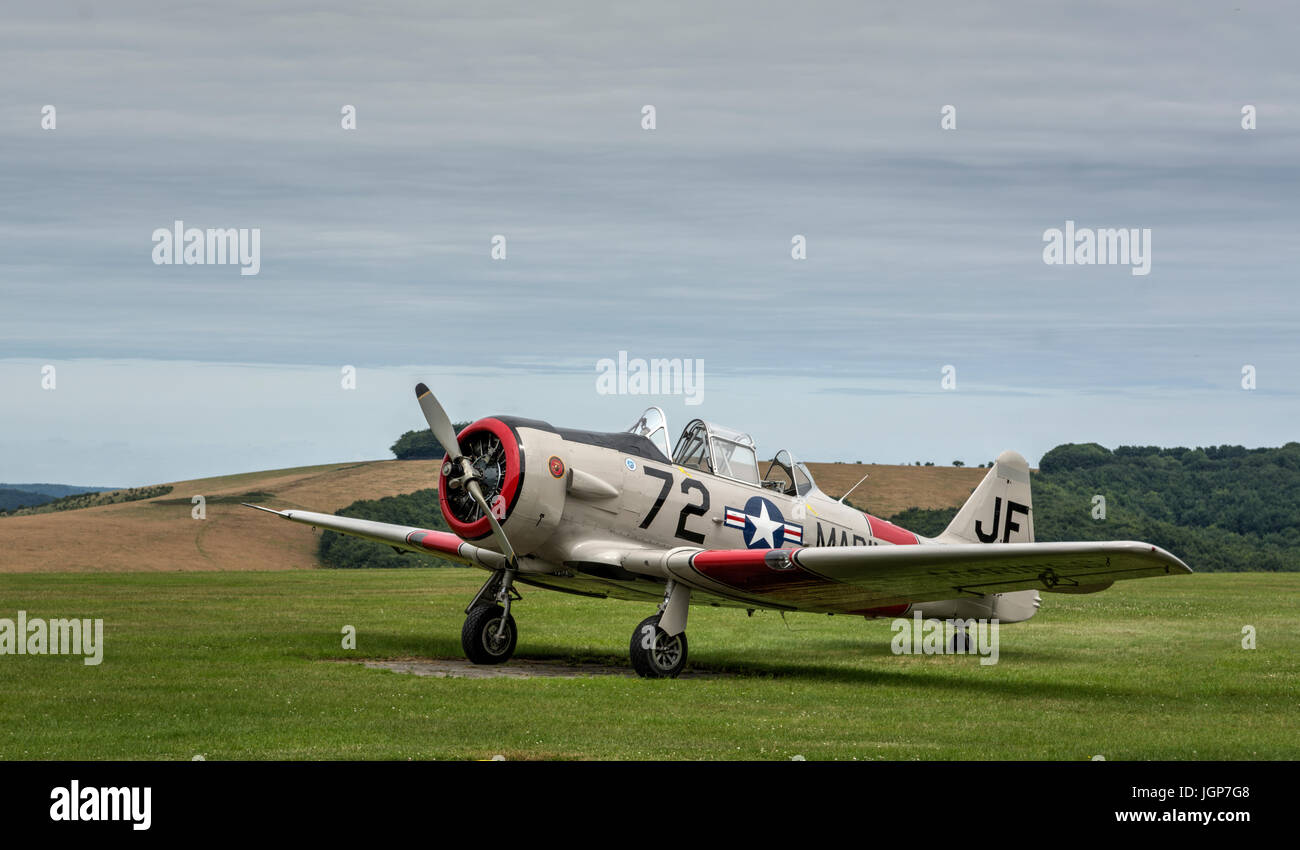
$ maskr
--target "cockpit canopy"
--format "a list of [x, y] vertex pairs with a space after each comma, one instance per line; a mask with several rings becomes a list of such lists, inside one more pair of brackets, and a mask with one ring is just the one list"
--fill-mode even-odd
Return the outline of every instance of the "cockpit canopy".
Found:
[[673, 463], [759, 486], [760, 482], [754, 442], [748, 435], [698, 419], [690, 421], [682, 434], [673, 455]]
[[668, 434], [666, 417], [660, 408], [651, 406], [628, 432], [647, 437], [672, 463], [789, 495], [803, 496], [816, 487], [805, 465], [794, 460], [790, 452], [782, 449], [767, 465], [767, 472], [761, 476], [754, 440], [747, 434], [700, 419], [693, 419], [683, 431], [673, 452], [668, 452]]

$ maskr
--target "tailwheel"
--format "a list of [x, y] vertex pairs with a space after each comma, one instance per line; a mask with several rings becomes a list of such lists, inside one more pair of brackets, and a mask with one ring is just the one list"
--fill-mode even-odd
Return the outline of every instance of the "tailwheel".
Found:
[[633, 633], [630, 644], [630, 655], [633, 667], [639, 676], [647, 678], [676, 678], [685, 665], [688, 646], [685, 632], [669, 637], [659, 625], [660, 615], [656, 614], [643, 620]]
[[505, 662], [513, 655], [517, 641], [517, 631], [513, 618], [500, 605], [476, 605], [469, 612], [462, 629], [462, 646], [467, 659], [476, 664], [499, 664]]
[[968, 633], [964, 629], [955, 629], [949, 646], [951, 654], [967, 654], [972, 652], [972, 647], [971, 640]]

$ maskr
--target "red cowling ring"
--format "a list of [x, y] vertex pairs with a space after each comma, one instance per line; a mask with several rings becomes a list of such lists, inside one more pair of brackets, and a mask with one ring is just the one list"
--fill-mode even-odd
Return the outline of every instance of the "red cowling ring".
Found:
[[[505, 460], [505, 480], [500, 492], [507, 506], [507, 517], [517, 501], [522, 482], [523, 455], [514, 432], [509, 426], [495, 418], [485, 418], [470, 424], [457, 435], [461, 444], [467, 436], [486, 430], [495, 435], [502, 443]], [[453, 515], [447, 502], [447, 476], [440, 470], [438, 483], [440, 508], [444, 518], [450, 528], [456, 535], [465, 540], [478, 540], [491, 535], [491, 526], [486, 516], [482, 517], [471, 523], [462, 522]], [[443, 466], [448, 462], [449, 457], [444, 457]]]

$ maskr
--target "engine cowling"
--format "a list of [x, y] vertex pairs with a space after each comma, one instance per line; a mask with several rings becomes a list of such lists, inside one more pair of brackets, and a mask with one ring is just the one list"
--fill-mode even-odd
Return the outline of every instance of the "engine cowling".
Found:
[[[519, 555], [530, 553], [547, 540], [559, 523], [564, 507], [567, 471], [563, 462], [553, 452], [560, 450], [543, 444], [559, 439], [557, 435], [529, 428], [521, 428], [494, 416], [471, 423], [457, 436], [461, 449], [481, 475], [480, 485], [486, 500]], [[450, 487], [447, 474], [449, 458], [445, 458], [438, 481], [440, 509], [450, 529], [461, 538], [498, 551], [489, 521], [479, 506], [463, 487]]]

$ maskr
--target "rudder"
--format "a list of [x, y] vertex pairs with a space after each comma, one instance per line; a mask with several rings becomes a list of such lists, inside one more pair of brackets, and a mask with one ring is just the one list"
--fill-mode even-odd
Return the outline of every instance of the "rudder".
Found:
[[936, 538], [939, 542], [953, 543], [1034, 542], [1034, 536], [1029, 466], [1023, 456], [1013, 451], [1006, 451], [999, 455], [987, 474], [942, 534]]

